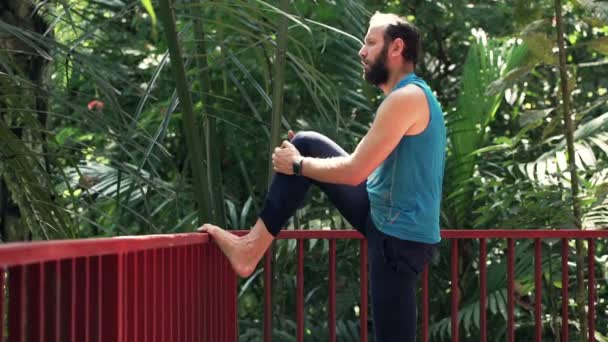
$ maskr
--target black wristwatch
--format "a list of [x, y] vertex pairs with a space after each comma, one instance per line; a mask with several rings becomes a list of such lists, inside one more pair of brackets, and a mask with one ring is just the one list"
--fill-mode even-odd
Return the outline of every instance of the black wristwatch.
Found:
[[300, 158], [299, 161], [297, 160], [293, 162], [293, 171], [294, 175], [299, 176], [303, 175], [302, 174], [302, 167], [304, 158]]

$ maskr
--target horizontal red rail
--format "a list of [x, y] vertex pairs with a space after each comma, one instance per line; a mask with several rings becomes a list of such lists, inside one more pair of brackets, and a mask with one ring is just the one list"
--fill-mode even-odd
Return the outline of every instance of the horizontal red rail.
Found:
[[[534, 230], [514, 229], [469, 230], [461, 230], [443, 229], [440, 236], [445, 239], [468, 239], [491, 238], [499, 238], [504, 239], [508, 238], [517, 239], [554, 238], [580, 239], [599, 238], [608, 238], [608, 229], [604, 230], [584, 230], [562, 229], [555, 230], [543, 229]], [[365, 239], [357, 230], [282, 230], [277, 237], [279, 239]], [[241, 236], [247, 234], [248, 231], [239, 230], [241, 231], [233, 231], [234, 234]]]
[[537, 230], [507, 229], [475, 230], [453, 230], [443, 229], [441, 233], [442, 238], [449, 239], [455, 238], [466, 239], [493, 238], [500, 238], [504, 239], [508, 238], [515, 239], [553, 238], [581, 239], [594, 238], [608, 238], [608, 230], [577, 230], [569, 229], [553, 230], [541, 229]]
[[173, 247], [207, 243], [209, 239], [208, 234], [189, 233], [187, 234], [177, 234], [134, 236], [69, 240], [38, 241], [0, 244], [0, 267], [29, 264], [62, 259], [120, 254], [148, 249]]

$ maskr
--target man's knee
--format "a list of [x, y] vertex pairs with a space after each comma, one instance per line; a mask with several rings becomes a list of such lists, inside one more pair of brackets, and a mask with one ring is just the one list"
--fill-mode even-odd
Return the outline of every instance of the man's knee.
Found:
[[319, 141], [320, 134], [316, 132], [310, 131], [301, 131], [296, 134], [291, 141], [291, 142], [298, 150], [302, 155], [307, 156], [311, 156], [315, 143]]

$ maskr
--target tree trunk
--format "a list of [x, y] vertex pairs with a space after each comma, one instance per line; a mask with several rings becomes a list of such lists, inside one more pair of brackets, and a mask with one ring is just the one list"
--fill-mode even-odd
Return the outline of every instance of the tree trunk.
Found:
[[[204, 27], [202, 18], [203, 6], [194, 20], [194, 29], [196, 41], [197, 55], [196, 59], [199, 77], [199, 83], [203, 112], [203, 139], [205, 147], [208, 184], [211, 192], [210, 205], [213, 223], [225, 228], [224, 201], [221, 166], [221, 155], [220, 150], [224, 144], [220, 141], [221, 137], [217, 131], [217, 120], [213, 117], [212, 112], [214, 109], [211, 95], [213, 91], [210, 72], [208, 66]], [[204, 0], [194, 0], [193, 3], [198, 3], [202, 4]]]
[[[288, 18], [284, 15], [280, 15], [279, 23], [278, 27], [276, 56], [274, 64], [273, 81], [272, 113], [271, 120], [271, 133], [269, 157], [271, 156], [275, 148], [280, 142], [280, 133], [283, 108], [283, 104], [285, 69], [287, 44], [288, 40]], [[289, 0], [281, 0], [279, 7], [281, 11], [287, 12], [289, 4]], [[268, 185], [269, 188], [272, 177], [274, 173], [273, 169], [272, 160], [269, 160]]]
[[[42, 172], [48, 173], [50, 169], [45, 131], [47, 131], [47, 101], [41, 94], [45, 79], [45, 70], [50, 62], [34, 49], [7, 31], [0, 31], [0, 48], [3, 52], [5, 64], [0, 65], [0, 71], [9, 75], [13, 75], [29, 82], [22, 82], [18, 85], [14, 85], [15, 78], [7, 77], [0, 84], [0, 120], [7, 127], [11, 127], [11, 132], [18, 138], [33, 151], [41, 155], [38, 161], [42, 167]], [[6, 176], [10, 171], [10, 166], [0, 167], [0, 239], [5, 241], [24, 240], [29, 239], [33, 228], [21, 223], [21, 212], [9, 189], [14, 178]], [[0, 0], [0, 20], [9, 25], [41, 35], [47, 30], [48, 26], [31, 1]], [[35, 113], [34, 121], [40, 126], [28, 130], [28, 125], [21, 117]], [[11, 108], [21, 108], [27, 111], [18, 116]], [[16, 98], [15, 89], [20, 92], [20, 96]], [[0, 155], [2, 159], [12, 157], [5, 155]]]
[[[574, 142], [573, 141], [574, 126], [571, 115], [570, 91], [568, 85], [568, 74], [564, 38], [564, 30], [561, 0], [555, 0], [556, 23], [557, 33], [557, 40], [559, 51], [559, 65], [561, 85], [562, 104], [566, 133], [569, 168], [571, 179], [571, 190], [573, 211], [577, 228], [582, 229], [581, 218], [581, 209], [579, 199], [579, 194], [578, 177], [576, 172]], [[576, 299], [578, 315], [580, 327], [581, 341], [586, 339], [587, 333], [587, 325], [585, 305], [584, 268], [584, 253], [583, 243], [580, 239], [576, 239], [576, 274], [577, 282]], [[562, 284], [562, 286], [567, 286], [567, 284]], [[568, 322], [563, 322], [563, 324], [568, 324]]]

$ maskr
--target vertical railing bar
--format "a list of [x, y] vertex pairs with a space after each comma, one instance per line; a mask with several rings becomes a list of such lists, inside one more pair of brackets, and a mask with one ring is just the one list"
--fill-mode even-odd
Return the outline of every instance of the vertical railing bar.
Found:
[[224, 315], [224, 319], [220, 321], [221, 327], [221, 339], [227, 341], [228, 339], [228, 335], [229, 331], [228, 327], [230, 324], [228, 317], [231, 312], [230, 308], [231, 304], [227, 299], [226, 295], [229, 291], [227, 275], [228, 274], [227, 270], [226, 259], [222, 258], [218, 263], [219, 269], [217, 273], [221, 275], [220, 280], [219, 287], [221, 290], [219, 298], [221, 302], [225, 302], [225, 308], [220, 311]]
[[159, 304], [158, 298], [160, 295], [158, 290], [159, 288], [159, 281], [160, 277], [158, 276], [159, 270], [158, 271], [159, 266], [157, 254], [159, 250], [158, 248], [151, 249], [151, 255], [150, 266], [151, 270], [150, 275], [152, 280], [151, 289], [151, 301], [152, 303], [150, 315], [151, 315], [151, 333], [150, 339], [154, 342], [159, 341], [160, 335], [160, 327], [157, 320], [157, 313], [159, 309]]
[[272, 244], [265, 254], [264, 267], [264, 334], [264, 342], [272, 342], [272, 254]]
[[194, 329], [196, 322], [194, 319], [194, 288], [196, 285], [194, 282], [195, 278], [194, 261], [194, 245], [188, 245], [188, 266], [189, 266], [187, 274], [188, 274], [188, 289], [189, 287], [188, 296], [188, 300], [186, 301], [188, 309], [188, 322], [191, 328], [188, 331], [189, 337], [187, 341], [194, 342]]
[[197, 243], [195, 251], [195, 281], [196, 279], [195, 288], [196, 293], [195, 304], [195, 314], [197, 325], [196, 324], [195, 336], [197, 337], [196, 342], [203, 342], [202, 330], [203, 328], [202, 309], [203, 301], [202, 303], [203, 293], [204, 289], [202, 284], [203, 274], [203, 263], [202, 259], [203, 245]]
[[195, 312], [196, 302], [196, 291], [197, 291], [195, 282], [196, 278], [195, 259], [195, 251], [196, 245], [189, 245], [189, 263], [190, 268], [188, 272], [190, 276], [189, 283], [191, 293], [190, 294], [190, 300], [188, 301], [190, 309], [190, 341], [195, 342], [196, 335], [195, 328], [196, 324], [197, 324]]
[[178, 334], [178, 319], [173, 319], [178, 317], [178, 300], [177, 285], [178, 271], [177, 267], [178, 259], [178, 251], [176, 247], [173, 247], [170, 249], [171, 253], [171, 260], [170, 264], [171, 270], [171, 315], [170, 315], [172, 323], [171, 326], [171, 342], [181, 342], [176, 338]]
[[428, 264], [424, 266], [422, 274], [422, 327], [421, 336], [422, 342], [429, 342], [429, 266]]
[[100, 304], [98, 301], [99, 299], [99, 293], [101, 290], [98, 283], [98, 272], [100, 256], [93, 256], [89, 258], [90, 276], [89, 284], [90, 284], [89, 296], [90, 303], [88, 316], [89, 314], [90, 319], [88, 335], [88, 342], [99, 342], [97, 331], [100, 329], [97, 327], [98, 319], [98, 315], [97, 311]]
[[102, 342], [103, 334], [102, 336], [103, 324], [102, 308], [103, 304], [103, 278], [102, 280], [103, 259], [101, 256], [97, 256], [98, 261], [97, 274], [97, 329], [96, 334], [98, 342]]
[[37, 306], [39, 311], [38, 314], [38, 327], [37, 327], [39, 334], [39, 342], [44, 342], [44, 323], [46, 320], [44, 309], [45, 297], [45, 293], [44, 289], [46, 288], [45, 275], [45, 269], [43, 263], [38, 263], [39, 277], [39, 284], [37, 289], [38, 293], [38, 304]]
[[88, 319], [87, 312], [88, 306], [86, 293], [88, 289], [88, 284], [86, 279], [87, 275], [87, 257], [79, 257], [74, 259], [73, 276], [74, 282], [73, 291], [72, 291], [75, 297], [74, 304], [74, 316], [77, 324], [74, 324], [75, 333], [73, 338], [75, 341], [82, 342], [86, 341], [86, 327]]
[[596, 296], [595, 285], [595, 241], [593, 238], [589, 238], [588, 241], [588, 326], [589, 334], [588, 338], [589, 342], [595, 342], [595, 294]]
[[41, 288], [40, 277], [40, 264], [33, 264], [31, 265], [27, 265], [24, 269], [27, 275], [27, 279], [25, 292], [27, 300], [26, 301], [26, 311], [25, 315], [27, 323], [26, 335], [25, 339], [29, 341], [38, 341], [41, 337], [42, 332], [40, 331], [39, 326], [42, 318], [39, 316], [41, 307], [39, 305], [40, 298], [39, 289]]
[[569, 321], [568, 317], [569, 299], [569, 289], [568, 262], [569, 252], [568, 239], [564, 238], [562, 240], [562, 337], [561, 341], [568, 341], [568, 329]]
[[25, 275], [25, 266], [19, 265], [9, 268], [8, 292], [9, 294], [8, 327], [8, 338], [9, 342], [25, 342], [26, 338], [25, 334], [26, 332], [26, 312]]
[[125, 305], [124, 297], [125, 291], [124, 285], [125, 253], [119, 253], [117, 257], [118, 257], [117, 275], [118, 292], [117, 296], [118, 300], [118, 305], [119, 307], [117, 311], [118, 312], [117, 323], [117, 335], [119, 341], [125, 339], [124, 330], [124, 310], [123, 306]]
[[137, 287], [137, 282], [134, 267], [135, 269], [135, 256], [133, 252], [127, 252], [125, 255], [125, 266], [126, 270], [124, 279], [125, 283], [125, 303], [126, 301], [125, 310], [125, 333], [126, 339], [136, 341], [136, 333], [134, 327], [134, 320], [135, 314], [134, 312], [136, 305], [134, 292]]
[[170, 298], [170, 279], [171, 275], [169, 271], [169, 267], [170, 257], [169, 248], [163, 248], [161, 251], [161, 272], [162, 286], [160, 295], [161, 301], [161, 307], [159, 320], [161, 328], [161, 340], [162, 342], [170, 340], [170, 323], [167, 316], [170, 310], [169, 304]]
[[536, 238], [535, 241], [535, 338], [536, 342], [542, 342], [542, 276], [542, 258], [541, 239]]
[[76, 259], [72, 257], [71, 262], [71, 269], [70, 278], [71, 284], [70, 293], [71, 301], [70, 299], [71, 311], [71, 315], [70, 336], [70, 342], [76, 342], [76, 295], [77, 292], [76, 287]]
[[91, 320], [90, 311], [91, 306], [90, 303], [91, 298], [90, 294], [91, 290], [91, 278], [90, 274], [91, 268], [91, 257], [85, 257], [84, 262], [85, 275], [84, 304], [84, 320], [85, 318], [84, 326], [84, 342], [90, 342], [90, 324]]
[[507, 283], [508, 287], [507, 300], [508, 327], [507, 331], [508, 341], [513, 342], [515, 341], [514, 336], [514, 275], [514, 240], [510, 238], [507, 239], [508, 243], [507, 259]]
[[329, 341], [336, 341], [336, 239], [330, 239], [329, 242], [329, 295]]
[[5, 280], [6, 272], [4, 268], [0, 266], [0, 328], [0, 341], [4, 342], [4, 336], [5, 318], [4, 314], [5, 310], [5, 287], [4, 289], [5, 284]]
[[304, 275], [304, 239], [298, 239], [297, 242], [297, 289], [296, 288], [297, 296], [296, 312], [297, 316], [297, 342], [304, 342]]
[[104, 293], [101, 304], [103, 318], [102, 325], [100, 325], [101, 341], [106, 342], [121, 342], [127, 337], [124, 335], [125, 303], [125, 297], [124, 292], [125, 286], [124, 282], [126, 263], [124, 253], [103, 255], [100, 267], [104, 277], [102, 289]]
[[60, 307], [62, 311], [61, 328], [61, 341], [70, 341], [70, 338], [72, 331], [71, 327], [73, 323], [72, 307], [71, 302], [72, 298], [71, 293], [73, 293], [71, 277], [72, 266], [71, 263], [71, 259], [65, 259], [61, 261], [61, 272], [60, 276], [61, 280], [60, 293]]
[[177, 286], [175, 290], [177, 291], [177, 318], [178, 316], [177, 324], [177, 341], [184, 341], [184, 337], [183, 335], [185, 318], [183, 314], [184, 304], [184, 295], [185, 293], [183, 285], [184, 269], [184, 246], [176, 247], [177, 253], [177, 276], [176, 278]]
[[[217, 266], [219, 261], [217, 257], [216, 248], [210, 250], [211, 258], [211, 262], [210, 267], [211, 271], [208, 280], [210, 284], [210, 288], [215, 288], [215, 283], [217, 279], [215, 275], [217, 275]], [[211, 303], [209, 311], [208, 309], [208, 314], [210, 318], [210, 334], [213, 338], [217, 338], [217, 326], [213, 320], [211, 320], [212, 314], [217, 307], [217, 296], [210, 292], [210, 301]]]
[[487, 240], [484, 238], [480, 238], [480, 259], [479, 263], [480, 281], [480, 308], [479, 306], [480, 314], [480, 342], [487, 342], [487, 276]]
[[45, 263], [46, 272], [45, 273], [46, 282], [45, 291], [46, 293], [44, 307], [45, 313], [48, 318], [45, 322], [46, 324], [44, 332], [45, 341], [60, 342], [59, 330], [60, 314], [59, 308], [60, 292], [60, 271], [59, 267], [60, 263], [59, 261], [50, 261]]
[[137, 252], [138, 256], [137, 264], [138, 272], [138, 282], [140, 285], [138, 289], [136, 289], [137, 301], [137, 315], [138, 319], [136, 323], [139, 338], [144, 341], [148, 341], [145, 336], [146, 309], [147, 307], [146, 302], [146, 298], [147, 290], [150, 285], [149, 281], [146, 277], [147, 273], [146, 266], [146, 250], [142, 250]]
[[[39, 324], [38, 329], [40, 333], [40, 342], [42, 342], [45, 340], [44, 333], [46, 319], [45, 314], [45, 310], [44, 310], [46, 298], [45, 299], [46, 291], [45, 293], [46, 283], [46, 274], [44, 264], [40, 262], [39, 266], [40, 274], [39, 273], [40, 284], [38, 288], [39, 297], [38, 307], [40, 311], [39, 314]], [[4, 294], [0, 291], [0, 296]], [[0, 338], [0, 341], [2, 341], [2, 338]]]
[[367, 269], [368, 248], [367, 239], [361, 239], [360, 242], [360, 300], [361, 304], [360, 311], [360, 338], [361, 342], [368, 342], [368, 331], [367, 327], [368, 311], [368, 267]]
[[452, 341], [459, 341], [458, 307], [460, 294], [459, 295], [458, 276], [458, 239], [452, 239], [451, 244], [451, 323]]
[[138, 293], [140, 292], [140, 288], [145, 285], [140, 283], [140, 275], [141, 269], [137, 266], [139, 266], [139, 252], [131, 252], [132, 263], [131, 261], [132, 269], [127, 273], [130, 273], [132, 277], [132, 282], [130, 286], [133, 286], [133, 288], [126, 291], [130, 292], [130, 298], [132, 305], [130, 309], [131, 315], [131, 320], [130, 324], [125, 324], [132, 330], [132, 334], [134, 341], [138, 341], [140, 337], [139, 334], [139, 307], [140, 305]]
[[148, 255], [150, 250], [141, 251], [140, 265], [142, 268], [142, 273], [141, 282], [143, 286], [140, 304], [142, 308], [142, 311], [140, 315], [141, 321], [142, 336], [144, 341], [149, 341], [148, 330], [148, 319], [149, 306], [148, 308], [149, 300], [149, 290], [152, 285], [149, 277], [150, 275], [148, 271], [149, 260]]

